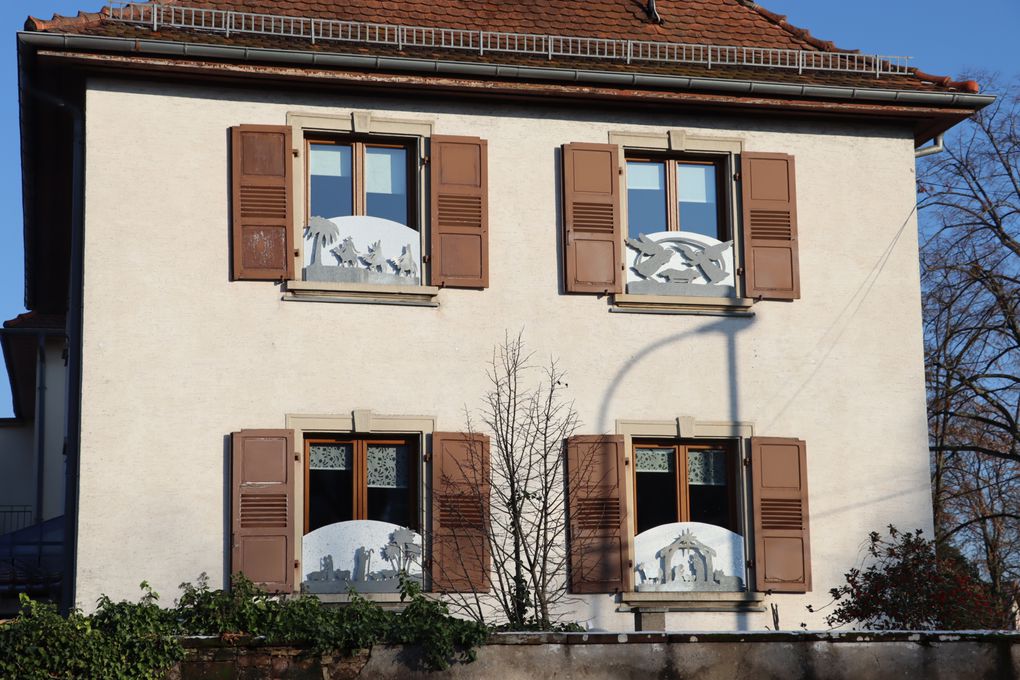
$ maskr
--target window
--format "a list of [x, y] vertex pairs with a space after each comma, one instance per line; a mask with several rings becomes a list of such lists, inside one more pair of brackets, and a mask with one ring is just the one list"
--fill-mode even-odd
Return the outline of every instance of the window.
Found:
[[698, 522], [718, 526], [739, 533], [737, 522], [734, 461], [735, 455], [728, 444], [689, 444], [654, 442], [634, 442], [635, 468], [635, 535], [661, 525], [676, 522]]
[[304, 534], [334, 523], [355, 520], [374, 520], [416, 529], [418, 525], [416, 478], [418, 451], [417, 444], [406, 438], [371, 439], [347, 437], [306, 438], [305, 503]]
[[721, 241], [727, 238], [728, 230], [722, 208], [725, 202], [725, 194], [719, 181], [722, 174], [719, 160], [681, 160], [627, 157], [628, 237], [636, 240], [643, 234], [668, 231], [696, 233]]
[[302, 590], [314, 593], [345, 593], [352, 589], [362, 592], [396, 592], [399, 588], [399, 573], [404, 572], [421, 581], [422, 538], [419, 529], [419, 445], [417, 438], [384, 436], [365, 437], [349, 436], [309, 437], [305, 438], [304, 511], [302, 550]]
[[422, 266], [422, 238], [419, 224], [417, 192], [417, 143], [399, 140], [321, 137], [310, 137], [305, 139], [308, 182], [304, 255], [304, 280], [399, 285], [420, 285]]
[[626, 161], [627, 220], [626, 243], [628, 250], [627, 293], [681, 296], [736, 296], [733, 242], [729, 217], [728, 164], [726, 157], [686, 155], [681, 157], [650, 154], [628, 154]]
[[638, 441], [634, 441], [634, 517], [635, 591], [719, 591], [728, 592], [745, 590], [746, 579], [744, 543], [738, 519], [737, 502], [736, 449], [729, 442]]

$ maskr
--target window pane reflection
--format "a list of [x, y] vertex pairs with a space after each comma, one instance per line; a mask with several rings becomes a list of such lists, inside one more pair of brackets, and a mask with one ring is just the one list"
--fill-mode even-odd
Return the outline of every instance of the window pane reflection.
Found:
[[697, 233], [719, 239], [717, 194], [716, 193], [716, 167], [711, 165], [677, 163], [677, 190], [680, 230]]
[[350, 146], [322, 144], [311, 144], [309, 157], [310, 193], [310, 206], [311, 216], [329, 218], [349, 216], [353, 214], [353, 191], [352, 150]]
[[641, 162], [629, 161], [627, 165], [628, 217], [629, 237], [636, 239], [641, 233], [648, 234], [667, 230], [665, 164], [658, 162]]
[[366, 215], [387, 219], [406, 225], [408, 225], [407, 150], [402, 148], [365, 147], [365, 171]]

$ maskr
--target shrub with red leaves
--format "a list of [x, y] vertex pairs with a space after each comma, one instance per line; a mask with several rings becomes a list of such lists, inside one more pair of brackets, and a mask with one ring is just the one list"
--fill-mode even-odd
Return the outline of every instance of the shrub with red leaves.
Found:
[[936, 549], [935, 542], [923, 538], [921, 530], [902, 532], [890, 525], [887, 539], [875, 531], [870, 534], [867, 552], [872, 563], [864, 569], [853, 568], [845, 574], [846, 584], [831, 590], [833, 611], [826, 616], [826, 623], [834, 627], [849, 624], [857, 624], [869, 629], [884, 630], [965, 630], [1001, 628], [1004, 617], [989, 588], [960, 554], [953, 550]]

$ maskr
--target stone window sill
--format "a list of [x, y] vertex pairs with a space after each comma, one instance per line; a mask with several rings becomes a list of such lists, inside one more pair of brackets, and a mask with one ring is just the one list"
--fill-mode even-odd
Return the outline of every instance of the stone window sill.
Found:
[[353, 283], [344, 283], [293, 280], [287, 282], [283, 300], [320, 302], [375, 304], [432, 307], [439, 307], [438, 297], [440, 288], [432, 286], [394, 286]]
[[621, 293], [614, 296], [610, 312], [621, 313], [681, 314], [698, 315], [749, 317], [755, 315], [751, 308], [754, 302], [751, 298], [721, 297], [665, 296]]
[[763, 603], [765, 594], [756, 592], [623, 592], [620, 597], [621, 611], [656, 612], [688, 612], [692, 611], [713, 612], [760, 612], [765, 610]]

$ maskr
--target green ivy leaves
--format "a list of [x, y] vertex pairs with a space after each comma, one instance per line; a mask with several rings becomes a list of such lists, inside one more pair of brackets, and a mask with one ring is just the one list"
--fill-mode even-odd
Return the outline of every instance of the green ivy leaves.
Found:
[[0, 677], [33, 680], [96, 678], [143, 680], [162, 678], [170, 667], [185, 656], [179, 636], [210, 635], [226, 639], [261, 638], [270, 644], [303, 646], [310, 655], [348, 655], [376, 644], [418, 645], [422, 650], [421, 665], [426, 670], [442, 670], [454, 661], [473, 661], [476, 647], [484, 643], [489, 631], [480, 624], [451, 616], [445, 604], [423, 594], [416, 582], [402, 579], [403, 611], [389, 612], [353, 593], [347, 606], [327, 606], [309, 595], [284, 600], [263, 592], [241, 574], [234, 576], [231, 590], [211, 589], [204, 574], [194, 583], [181, 584], [181, 595], [174, 609], [160, 608], [158, 595], [144, 581], [139, 602], [114, 602], [104, 595], [98, 600], [96, 612], [87, 616], [76, 610], [64, 618], [54, 607], [22, 596], [20, 614], [16, 619], [0, 626]]

